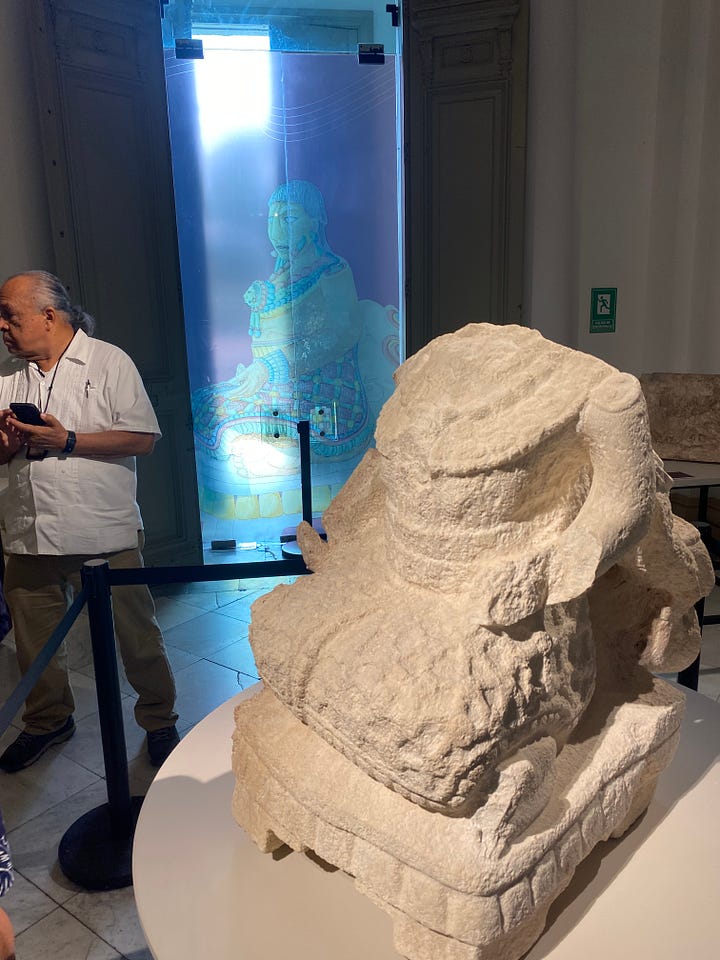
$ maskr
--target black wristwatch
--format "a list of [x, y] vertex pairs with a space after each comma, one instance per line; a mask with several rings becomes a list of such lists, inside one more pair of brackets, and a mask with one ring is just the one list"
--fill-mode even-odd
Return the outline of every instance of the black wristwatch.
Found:
[[73, 430], [68, 430], [67, 440], [65, 445], [61, 452], [64, 454], [68, 455], [72, 453], [75, 447], [76, 443], [76, 434]]

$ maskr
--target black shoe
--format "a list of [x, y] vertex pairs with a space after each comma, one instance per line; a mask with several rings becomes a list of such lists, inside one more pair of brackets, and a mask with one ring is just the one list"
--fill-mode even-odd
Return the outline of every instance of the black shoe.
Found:
[[72, 737], [75, 732], [75, 724], [72, 716], [69, 716], [63, 726], [56, 731], [46, 734], [34, 735], [24, 731], [17, 738], [5, 751], [0, 758], [0, 769], [8, 773], [16, 772], [29, 766], [39, 759], [52, 745], [64, 742]]
[[169, 755], [179, 742], [179, 736], [175, 725], [147, 732], [147, 748], [150, 762], [153, 766], [158, 767], [162, 765]]

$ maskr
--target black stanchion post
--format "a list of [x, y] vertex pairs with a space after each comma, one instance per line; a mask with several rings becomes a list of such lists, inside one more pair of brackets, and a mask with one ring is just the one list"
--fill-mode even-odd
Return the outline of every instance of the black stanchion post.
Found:
[[300, 420], [297, 424], [297, 430], [299, 435], [300, 451], [301, 483], [302, 512], [303, 520], [312, 525], [312, 493], [310, 459], [310, 423], [306, 420]]
[[[699, 684], [700, 656], [699, 653], [695, 660], [687, 667], [678, 673], [677, 678], [678, 683], [691, 689], [697, 692]], [[705, 597], [695, 604], [695, 608], [702, 637]]]
[[88, 615], [91, 635], [99, 714], [107, 787], [108, 801], [114, 825], [119, 833], [127, 833], [131, 826], [131, 809], [127, 761], [115, 644], [115, 636], [110, 587], [108, 579], [109, 566], [107, 561], [91, 560], [84, 565], [83, 578], [88, 590]]
[[87, 889], [100, 890], [117, 889], [132, 884], [131, 860], [134, 830], [143, 798], [130, 796], [113, 619], [107, 560], [87, 561], [82, 570], [83, 584], [88, 592], [88, 608], [107, 787], [108, 802], [86, 813], [67, 830], [60, 843], [58, 857], [61, 868], [67, 877]]
[[[299, 420], [296, 425], [299, 436], [302, 520], [312, 525], [313, 521], [312, 510], [312, 493], [310, 455], [310, 424], [308, 420]], [[282, 544], [282, 556], [288, 559], [296, 557], [301, 558], [301, 552], [297, 540], [294, 539]]]
[[[697, 692], [699, 684], [700, 653], [695, 660], [687, 667], [678, 673], [677, 682]], [[710, 525], [703, 518], [695, 522], [694, 526], [698, 529], [703, 544], [708, 547], [710, 536]], [[705, 598], [703, 596], [695, 605], [702, 641], [702, 636], [704, 617]], [[707, 488], [704, 488], [705, 496], [705, 506], [703, 512], [706, 516], [707, 506]]]

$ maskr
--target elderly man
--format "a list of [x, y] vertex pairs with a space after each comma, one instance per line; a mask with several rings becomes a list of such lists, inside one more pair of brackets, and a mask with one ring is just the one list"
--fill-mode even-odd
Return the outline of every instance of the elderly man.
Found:
[[[9, 483], [5, 504], [6, 595], [13, 621], [20, 670], [26, 671], [65, 613], [68, 594], [79, 589], [82, 564], [93, 557], [106, 557], [111, 567], [141, 567], [142, 523], [136, 500], [135, 456], [149, 454], [160, 435], [157, 420], [134, 364], [120, 348], [88, 336], [92, 331], [93, 319], [71, 303], [60, 280], [40, 270], [9, 277], [0, 289], [0, 333], [11, 356], [0, 367], [0, 463], [8, 464]], [[138, 694], [134, 717], [147, 734], [149, 761], [158, 767], [178, 742], [174, 711], [175, 687], [149, 590], [144, 586], [124, 586], [112, 590], [116, 630], [127, 677]], [[24, 730], [0, 757], [0, 769], [13, 773], [31, 764], [52, 745], [66, 740], [74, 734], [74, 701], [68, 678], [65, 651], [55, 656], [26, 700]], [[12, 403], [35, 403], [41, 414], [42, 426], [21, 422], [9, 408]]]

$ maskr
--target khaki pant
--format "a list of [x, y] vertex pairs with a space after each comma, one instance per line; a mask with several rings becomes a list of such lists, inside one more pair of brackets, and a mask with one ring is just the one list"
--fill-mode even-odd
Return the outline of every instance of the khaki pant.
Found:
[[[139, 726], [150, 731], [175, 724], [175, 684], [165, 651], [162, 634], [156, 619], [152, 597], [146, 585], [112, 587], [113, 610], [116, 633], [127, 677], [138, 695], [134, 715]], [[80, 591], [82, 565], [94, 556], [11, 555], [7, 559], [4, 590], [13, 621], [18, 663], [22, 674], [26, 672], [67, 610], [68, 595]], [[74, 710], [75, 704], [67, 673], [67, 653], [63, 644], [27, 698], [23, 718], [26, 730], [33, 734], [53, 732], [62, 726]], [[139, 531], [137, 548], [98, 556], [107, 560], [111, 568], [143, 567], [141, 550], [144, 543], [143, 534]]]

